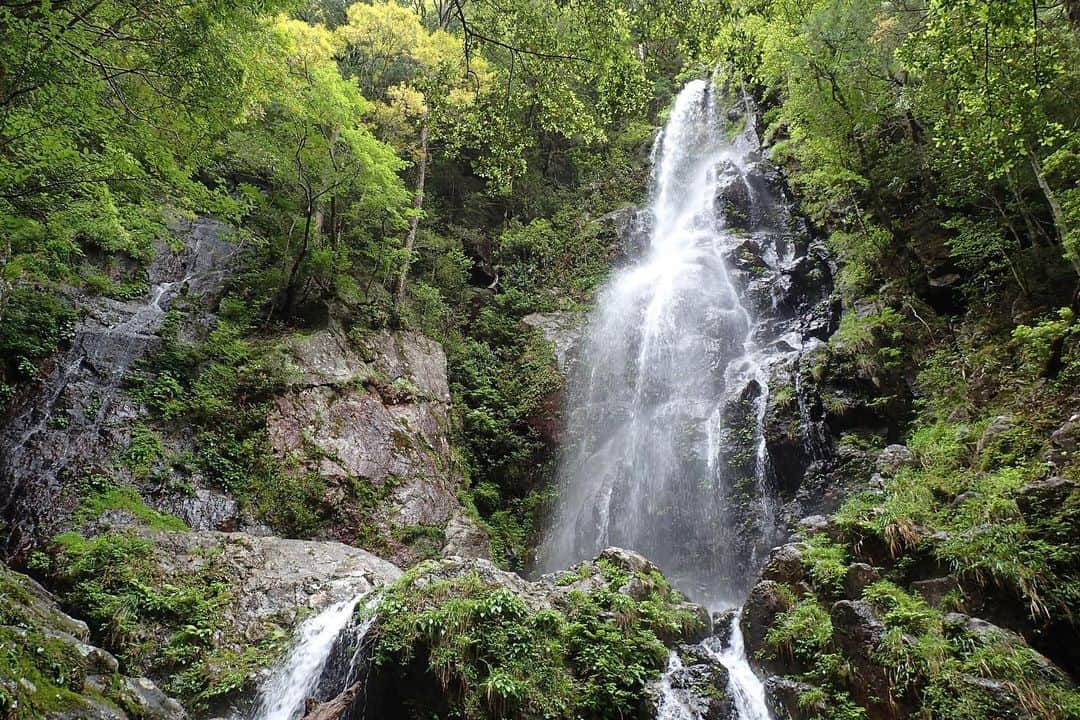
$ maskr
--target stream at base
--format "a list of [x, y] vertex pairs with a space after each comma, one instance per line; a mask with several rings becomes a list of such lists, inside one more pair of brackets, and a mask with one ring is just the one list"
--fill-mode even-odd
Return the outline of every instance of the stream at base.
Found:
[[[294, 644], [282, 661], [260, 688], [257, 703], [250, 720], [296, 720], [302, 717], [308, 698], [318, 698], [320, 686], [324, 684], [330, 687], [329, 693], [334, 694], [354, 682], [359, 673], [360, 667], [365, 661], [366, 637], [375, 619], [375, 612], [367, 612], [363, 620], [356, 622], [355, 611], [362, 602], [371, 611], [377, 602], [377, 598], [365, 601], [365, 594], [335, 603], [301, 623], [295, 634]], [[346, 654], [346, 661], [343, 667], [333, 667], [332, 657], [344, 640], [350, 643], [353, 649]]]

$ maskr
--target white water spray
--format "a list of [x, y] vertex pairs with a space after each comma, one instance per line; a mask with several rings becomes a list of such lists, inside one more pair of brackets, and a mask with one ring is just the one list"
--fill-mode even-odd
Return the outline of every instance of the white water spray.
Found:
[[774, 512], [763, 429], [768, 393], [768, 368], [774, 353], [741, 295], [746, 282], [730, 269], [728, 259], [753, 241], [760, 257], [775, 264], [784, 251], [783, 233], [768, 227], [770, 210], [778, 203], [757, 171], [758, 143], [747, 101], [737, 101], [727, 112], [712, 81], [696, 80], [682, 89], [655, 149], [648, 250], [635, 264], [617, 273], [600, 294], [576, 374], [570, 380], [567, 444], [560, 466], [561, 501], [541, 555], [545, 569], [554, 570], [586, 558], [610, 544], [630, 548], [652, 558], [682, 590], [711, 605], [731, 606], [744, 589], [757, 556], [773, 540]]
[[[737, 612], [732, 619], [726, 644], [714, 637], [703, 642], [700, 647], [716, 662], [723, 666], [728, 672], [727, 695], [738, 720], [771, 720], [765, 698], [764, 686], [747, 662]], [[657, 720], [702, 720], [703, 714], [690, 696], [680, 690], [675, 679], [678, 673], [683, 670], [683, 664], [674, 651], [669, 658], [668, 666], [657, 685], [659, 699]]]
[[715, 645], [707, 641], [704, 646], [709, 649], [714, 658], [726, 667], [729, 672], [729, 689], [740, 720], [771, 720], [766, 704], [763, 684], [748, 664], [738, 614], [734, 614], [727, 646], [717, 650]]
[[[682, 89], [653, 151], [654, 174], [648, 213], [648, 249], [640, 259], [614, 275], [600, 294], [569, 389], [567, 440], [558, 473], [561, 487], [559, 506], [540, 555], [543, 568], [553, 570], [590, 557], [609, 544], [629, 548], [652, 558], [679, 589], [711, 607], [731, 607], [746, 590], [761, 558], [776, 538], [776, 509], [764, 429], [772, 365], [796, 357], [803, 346], [801, 333], [778, 331], [786, 297], [781, 283], [758, 285], [754, 299], [745, 296], [756, 276], [778, 279], [795, 258], [792, 216], [761, 158], [750, 100], [720, 93], [711, 80], [696, 80]], [[740, 720], [768, 720], [763, 687], [746, 660], [737, 622], [725, 647], [714, 639], [703, 645], [705, 652], [728, 670], [730, 696]], [[696, 720], [695, 702], [671, 682], [684, 670], [674, 654], [658, 688], [662, 720]]]
[[[314, 695], [336, 642], [351, 621], [356, 607], [365, 596], [361, 595], [334, 604], [304, 621], [297, 630], [295, 644], [281, 664], [260, 689], [258, 702], [252, 720], [295, 720], [302, 716], [306, 700]], [[371, 626], [372, 615], [357, 630], [358, 647], [362, 645], [363, 636]], [[357, 658], [354, 654], [348, 670], [351, 675]]]

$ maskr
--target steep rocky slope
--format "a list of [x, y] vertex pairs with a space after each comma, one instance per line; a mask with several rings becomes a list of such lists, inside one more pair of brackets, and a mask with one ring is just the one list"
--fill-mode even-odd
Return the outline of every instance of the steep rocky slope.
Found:
[[88, 625], [65, 614], [52, 596], [33, 580], [0, 564], [0, 679], [0, 714], [13, 720], [186, 720], [188, 715], [176, 700], [168, 697], [149, 679], [120, 674], [118, 658], [91, 643]]

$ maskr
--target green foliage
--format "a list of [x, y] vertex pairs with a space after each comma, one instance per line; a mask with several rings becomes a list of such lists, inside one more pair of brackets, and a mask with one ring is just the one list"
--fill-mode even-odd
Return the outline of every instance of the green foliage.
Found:
[[196, 182], [195, 175], [209, 164], [217, 139], [247, 107], [254, 89], [250, 67], [253, 58], [265, 52], [267, 36], [259, 13], [272, 12], [278, 3], [247, 0], [225, 3], [206, 1], [148, 6], [127, 0], [81, 0], [73, 3], [3, 6], [0, 13], [0, 149], [0, 348], [4, 361], [2, 382], [9, 387], [34, 378], [34, 364], [64, 340], [73, 314], [62, 285], [78, 283], [80, 261], [90, 253], [144, 259], [172, 209], [227, 209], [231, 202], [218, 186]]
[[370, 107], [354, 83], [342, 76], [335, 58], [342, 47], [337, 37], [323, 27], [279, 17], [271, 30], [276, 52], [264, 59], [264, 104], [244, 126], [230, 134], [228, 167], [269, 184], [261, 189], [251, 185], [246, 190], [261, 228], [264, 270], [253, 281], [254, 287], [270, 293], [271, 307], [288, 315], [305, 302], [340, 299], [353, 304], [363, 300], [363, 278], [357, 272], [382, 263], [384, 254], [395, 252], [396, 241], [385, 236], [401, 229], [407, 196], [397, 172], [403, 165], [391, 147], [375, 138], [363, 120]]
[[875, 303], [874, 311], [864, 315], [858, 312], [848, 312], [843, 315], [840, 326], [830, 342], [836, 347], [854, 355], [859, 366], [865, 374], [879, 384], [883, 383], [883, 378], [897, 371], [904, 356], [904, 337], [905, 318], [891, 306]]
[[189, 529], [185, 523], [175, 516], [159, 512], [147, 506], [142, 500], [137, 491], [128, 487], [111, 487], [95, 492], [84, 499], [74, 517], [75, 523], [82, 524], [94, 521], [109, 511], [121, 511], [132, 515], [142, 524], [150, 529], [171, 531], [184, 531]]
[[[325, 505], [325, 483], [317, 474], [296, 472], [277, 459], [266, 436], [266, 420], [272, 398], [286, 387], [291, 374], [283, 355], [272, 340], [252, 338], [249, 310], [232, 299], [223, 303], [223, 315], [203, 340], [190, 341], [177, 336], [175, 322], [166, 327], [164, 348], [146, 364], [133, 392], [150, 410], [161, 427], [192, 432], [195, 453], [178, 459], [234, 498], [277, 531], [291, 536], [312, 537], [327, 520], [330, 512]], [[144, 425], [137, 425], [123, 459], [136, 476], [146, 473], [163, 452], [157, 432]]]
[[404, 671], [414, 658], [422, 662], [441, 692], [445, 693], [453, 713], [468, 718], [525, 717], [578, 718], [619, 718], [634, 711], [646, 684], [658, 675], [668, 655], [663, 639], [680, 636], [696, 620], [673, 604], [679, 600], [662, 581], [649, 597], [639, 602], [612, 589], [625, 577], [605, 578], [606, 583], [587, 593], [573, 589], [555, 609], [532, 610], [520, 596], [473, 573], [419, 583], [416, 579], [439, 570], [436, 564], [424, 564], [409, 572], [384, 595], [378, 607], [380, 632], [374, 660], [383, 672]]
[[1020, 355], [1027, 364], [1039, 371], [1043, 371], [1054, 356], [1055, 348], [1059, 348], [1068, 339], [1080, 337], [1080, 327], [1071, 308], [1060, 308], [1056, 315], [1033, 325], [1018, 325], [1013, 331], [1013, 339]]
[[286, 640], [280, 633], [270, 633], [254, 641], [245, 640], [240, 651], [231, 643], [222, 643], [222, 637], [228, 637], [229, 621], [225, 612], [231, 603], [229, 570], [209, 557], [201, 569], [190, 574], [165, 576], [154, 557], [154, 543], [147, 538], [126, 534], [104, 535], [88, 539], [74, 532], [55, 537], [56, 552], [52, 565], [53, 578], [64, 588], [63, 599], [68, 606], [75, 607], [88, 622], [96, 640], [112, 650], [130, 669], [168, 677], [165, 689], [193, 709], [204, 709], [211, 703], [248, 687], [256, 670], [271, 664]]
[[818, 655], [828, 649], [832, 634], [832, 626], [828, 611], [814, 597], [799, 599], [790, 610], [783, 612], [769, 629], [766, 638], [767, 646], [774, 655], [803, 663], [814, 664]]
[[[71, 338], [75, 320], [75, 313], [65, 300], [30, 284], [17, 285], [8, 293], [0, 292], [0, 364], [0, 408], [12, 397], [17, 386], [38, 377], [37, 363], [55, 350], [60, 343]], [[9, 266], [2, 269], [6, 277], [15, 270]], [[1, 284], [14, 278], [0, 278]]]
[[842, 591], [848, 564], [848, 552], [843, 546], [833, 543], [821, 536], [815, 536], [806, 545], [803, 551], [803, 562], [808, 571], [816, 590], [826, 596], [838, 596]]

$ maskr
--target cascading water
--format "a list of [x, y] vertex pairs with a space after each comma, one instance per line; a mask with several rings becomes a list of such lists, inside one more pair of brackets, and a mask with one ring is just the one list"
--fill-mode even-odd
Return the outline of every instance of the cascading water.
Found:
[[[283, 661], [261, 687], [252, 720], [296, 720], [302, 716], [307, 699], [315, 696], [321, 685], [328, 687], [328, 694], [335, 694], [356, 680], [366, 647], [365, 638], [375, 619], [374, 612], [368, 612], [364, 620], [351, 628], [356, 608], [364, 599], [364, 594], [335, 603], [304, 621], [297, 630], [295, 643]], [[342, 639], [348, 639], [355, 646], [346, 656], [344, 666], [338, 669], [333, 678], [325, 678], [330, 666], [335, 649], [340, 647]], [[370, 611], [377, 602], [377, 598], [367, 604]]]
[[728, 643], [720, 645], [711, 639], [706, 641], [703, 645], [709, 653], [729, 671], [729, 687], [734, 707], [740, 720], [770, 720], [769, 712], [766, 706], [764, 688], [746, 660], [742, 634], [737, 614], [733, 616]]
[[[711, 82], [700, 80], [689, 83], [677, 98], [668, 124], [656, 145], [648, 250], [638, 262], [616, 274], [600, 295], [576, 375], [571, 380], [567, 448], [559, 471], [562, 488], [556, 519], [542, 553], [548, 568], [564, 567], [609, 545], [631, 548], [651, 558], [686, 591], [711, 604], [729, 604], [743, 588], [749, 555], [771, 540], [774, 514], [762, 428], [768, 389], [769, 347], [763, 349], [756, 324], [726, 259], [748, 238], [733, 215], [769, 207], [766, 185], [753, 182], [751, 156], [758, 150], [750, 112], [743, 110], [731, 120], [721, 110]], [[756, 531], [749, 549], [731, 511], [735, 504], [752, 505]], [[722, 206], [724, 196], [742, 197], [746, 210]], [[768, 247], [764, 255], [775, 255], [783, 249]]]
[[183, 298], [204, 300], [218, 294], [224, 285], [238, 248], [227, 240], [227, 228], [211, 220], [201, 219], [180, 224], [176, 230], [183, 247], [174, 253], [163, 247], [147, 269], [150, 292], [144, 299], [122, 301], [105, 297], [79, 297], [84, 315], [76, 325], [70, 347], [58, 355], [55, 365], [42, 380], [41, 391], [28, 397], [0, 426], [0, 520], [9, 532], [0, 539], [0, 556], [13, 557], [51, 536], [63, 515], [57, 505], [76, 502], [69, 476], [108, 460], [108, 453], [127, 443], [123, 432], [139, 409], [122, 387], [126, 374], [162, 341], [158, 335], [169, 311]]
[[[668, 121], [653, 150], [654, 173], [647, 219], [648, 247], [636, 262], [616, 273], [600, 294], [569, 388], [567, 442], [559, 468], [560, 503], [540, 555], [542, 565], [552, 570], [591, 556], [609, 544], [629, 548], [651, 557], [681, 590], [712, 608], [732, 607], [745, 590], [761, 556], [777, 540], [776, 505], [764, 432], [771, 368], [778, 363], [796, 361], [803, 348], [803, 334], [786, 326], [785, 272], [795, 265], [795, 222], [775, 187], [769, 166], [762, 162], [750, 99], [728, 97], [709, 80], [691, 81], [677, 97]], [[762, 686], [744, 658], [737, 625], [726, 648], [705, 648], [726, 669], [740, 720], [768, 720]], [[662, 681], [661, 717], [687, 719], [696, 717]], [[681, 668], [675, 656], [664, 682]]]
[[[770, 720], [763, 686], [746, 661], [742, 637], [738, 622], [738, 614], [733, 614], [726, 643], [715, 637], [709, 638], [699, 646], [702, 652], [727, 671], [727, 686], [726, 699], [731, 718], [739, 720]], [[711, 718], [717, 715], [699, 706], [701, 699], [685, 692], [685, 683], [680, 682], [680, 675], [684, 669], [682, 662], [676, 653], [671, 653], [668, 665], [657, 686], [658, 701], [657, 720], [700, 720], [706, 716]]]

